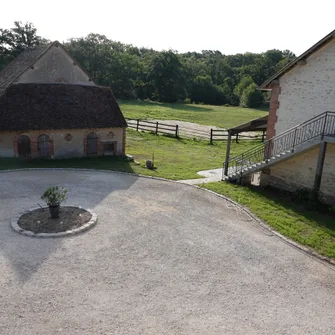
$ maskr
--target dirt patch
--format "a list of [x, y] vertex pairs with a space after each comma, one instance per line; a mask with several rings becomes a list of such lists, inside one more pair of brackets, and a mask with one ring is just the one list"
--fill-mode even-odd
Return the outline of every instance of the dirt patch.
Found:
[[83, 209], [76, 207], [68, 206], [64, 206], [60, 208], [60, 214], [58, 219], [51, 219], [50, 217], [49, 208], [37, 209], [29, 212], [21, 216], [18, 222], [19, 227], [25, 230], [31, 231], [35, 233], [57, 233], [78, 228], [85, 224], [91, 219], [92, 215], [87, 211]]
[[[154, 122], [158, 122], [161, 124], [178, 125], [179, 127], [179, 133], [181, 136], [190, 137], [195, 137], [204, 138], [206, 139], [210, 137], [210, 133], [211, 129], [216, 130], [223, 130], [221, 131], [223, 132], [219, 134], [225, 134], [227, 135], [228, 133], [226, 129], [215, 126], [206, 125], [202, 125], [195, 123], [185, 121], [173, 120], [158, 120], [154, 119], [156, 120], [149, 120]], [[239, 134], [241, 135], [239, 136], [255, 136], [260, 135], [259, 133], [255, 132], [243, 132]], [[175, 131], [171, 131], [172, 134]]]

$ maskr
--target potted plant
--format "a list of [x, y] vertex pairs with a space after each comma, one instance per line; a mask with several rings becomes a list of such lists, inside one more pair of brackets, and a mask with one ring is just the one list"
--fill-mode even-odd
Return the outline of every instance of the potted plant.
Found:
[[60, 204], [67, 199], [67, 189], [63, 188], [59, 188], [58, 186], [53, 186], [51, 187], [50, 187], [45, 191], [41, 197], [41, 199], [45, 201], [49, 208], [51, 219], [55, 219], [59, 218], [59, 212]]

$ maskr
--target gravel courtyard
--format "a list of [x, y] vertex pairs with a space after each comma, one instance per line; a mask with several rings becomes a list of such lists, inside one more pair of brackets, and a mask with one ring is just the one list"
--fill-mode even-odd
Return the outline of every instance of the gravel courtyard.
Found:
[[[168, 182], [122, 174], [102, 172], [49, 170], [0, 173], [0, 334], [9, 335], [64, 334], [236, 334], [335, 334], [335, 268], [312, 259], [261, 228], [254, 220], [228, 202], [208, 192], [179, 183]], [[94, 210], [99, 216], [97, 227], [81, 235], [66, 238], [39, 239], [22, 236], [12, 230], [10, 220], [19, 212], [42, 203], [40, 196], [47, 187], [52, 185], [66, 186], [69, 190], [68, 205], [80, 205]]]

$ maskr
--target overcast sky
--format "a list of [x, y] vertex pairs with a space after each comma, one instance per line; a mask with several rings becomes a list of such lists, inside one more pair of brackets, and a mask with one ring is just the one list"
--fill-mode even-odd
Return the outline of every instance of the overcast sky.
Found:
[[103, 34], [114, 40], [140, 47], [149, 47], [157, 50], [172, 49], [182, 52], [208, 50], [218, 50], [225, 54], [231, 54], [247, 52], [261, 52], [271, 49], [288, 49], [299, 55], [334, 29], [334, 3], [330, 0], [307, 1], [303, 0], [198, 0], [88, 0], [56, 0], [52, 1], [30, 0], [17, 0], [1, 2], [0, 28], [10, 28], [16, 20], [33, 22], [40, 35], [51, 40], [65, 41], [69, 38], [85, 36], [91, 32]]

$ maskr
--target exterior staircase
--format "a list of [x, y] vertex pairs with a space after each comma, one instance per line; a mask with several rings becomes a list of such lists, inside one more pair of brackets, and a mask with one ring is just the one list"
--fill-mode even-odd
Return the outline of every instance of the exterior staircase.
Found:
[[335, 112], [325, 112], [276, 136], [253, 148], [237, 156], [231, 158], [223, 164], [223, 173], [222, 180], [235, 181], [241, 180], [241, 177], [255, 173], [292, 157], [300, 153], [307, 151], [323, 142], [330, 142], [335, 143]]

